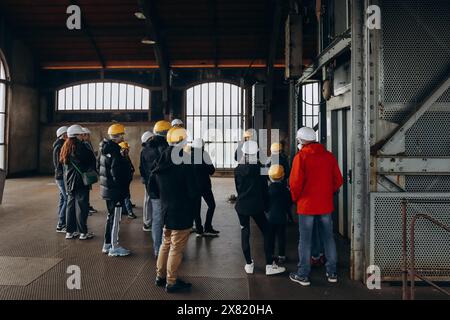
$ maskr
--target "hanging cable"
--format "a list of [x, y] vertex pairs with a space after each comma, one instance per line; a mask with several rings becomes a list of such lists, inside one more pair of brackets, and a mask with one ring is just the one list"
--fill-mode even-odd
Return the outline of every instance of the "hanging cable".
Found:
[[[320, 102], [317, 104], [312, 103], [308, 102], [305, 100], [301, 99], [302, 102], [308, 105], [313, 106], [320, 106], [326, 104], [326, 101]], [[296, 97], [298, 99], [300, 95], [298, 90], [294, 88]]]

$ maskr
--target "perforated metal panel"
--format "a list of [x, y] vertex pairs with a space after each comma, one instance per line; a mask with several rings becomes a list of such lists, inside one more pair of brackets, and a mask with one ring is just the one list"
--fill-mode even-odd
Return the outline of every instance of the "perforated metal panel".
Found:
[[415, 176], [413, 175], [409, 176], [405, 176], [405, 187], [406, 191], [411, 192], [450, 192], [450, 176], [427, 176], [419, 175]]
[[439, 103], [447, 103], [447, 106], [449, 101], [450, 103], [450, 89], [449, 89], [436, 101]]
[[439, 111], [435, 111], [427, 112], [407, 131], [405, 136], [406, 156], [450, 156], [450, 111]]
[[[402, 225], [401, 202], [402, 198], [411, 199], [450, 199], [450, 193], [437, 193], [433, 194], [427, 193], [418, 194], [408, 193], [371, 193], [371, 206], [369, 252], [370, 252], [369, 264], [379, 266], [384, 280], [400, 280], [402, 261]], [[437, 269], [433, 272], [428, 272], [424, 274], [450, 280], [450, 272], [441, 270], [450, 268], [450, 234], [426, 221], [420, 219], [416, 225], [416, 269]], [[450, 226], [450, 206], [446, 204], [408, 204], [407, 211], [408, 231], [413, 214], [425, 213], [445, 224]], [[411, 243], [408, 234], [408, 249]]]
[[[428, 1], [420, 0], [381, 0], [382, 10], [382, 30], [381, 79], [380, 83], [383, 108], [381, 114], [384, 119], [391, 122], [400, 123], [425, 96], [442, 81], [450, 65], [450, 34], [447, 29], [450, 24], [450, 7], [447, 0]], [[450, 93], [446, 92], [438, 102], [450, 102]]]

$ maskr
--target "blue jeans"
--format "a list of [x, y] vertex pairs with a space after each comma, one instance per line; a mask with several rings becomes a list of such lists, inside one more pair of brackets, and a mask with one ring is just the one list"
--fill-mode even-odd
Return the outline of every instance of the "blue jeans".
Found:
[[58, 223], [57, 227], [61, 228], [66, 226], [66, 212], [68, 196], [67, 195], [64, 180], [55, 180], [59, 190], [59, 199], [58, 212], [57, 210], [58, 216]]
[[132, 204], [131, 201], [130, 196], [124, 199], [124, 201], [123, 206], [127, 213], [130, 214], [133, 212]]
[[152, 224], [152, 206], [150, 197], [147, 191], [145, 190], [144, 189], [145, 194], [143, 206], [143, 223], [148, 226], [151, 226]]
[[314, 224], [314, 220], [317, 219], [320, 236], [324, 245], [325, 256], [327, 260], [325, 267], [328, 274], [336, 274], [337, 270], [336, 266], [337, 262], [337, 255], [333, 232], [333, 223], [331, 214], [321, 215], [307, 215], [299, 214], [299, 239], [298, 252], [299, 256], [298, 273], [299, 277], [309, 277], [311, 269], [310, 261], [312, 245], [312, 237]]
[[324, 254], [323, 242], [320, 235], [319, 227], [319, 223], [317, 218], [315, 218], [314, 221], [313, 231], [312, 238], [312, 247], [311, 256], [314, 258], [320, 258], [320, 256]]
[[160, 247], [162, 242], [163, 232], [163, 227], [164, 223], [162, 215], [161, 203], [161, 199], [151, 199], [152, 213], [152, 234], [154, 253], [155, 256], [158, 256]]

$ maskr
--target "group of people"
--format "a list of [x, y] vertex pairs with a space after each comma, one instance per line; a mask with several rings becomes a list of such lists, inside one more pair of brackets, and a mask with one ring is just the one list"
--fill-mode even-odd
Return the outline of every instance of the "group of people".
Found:
[[[299, 258], [298, 271], [290, 274], [290, 279], [305, 286], [309, 285], [310, 264], [322, 259], [319, 251], [323, 251], [326, 258], [326, 269], [328, 281], [337, 282], [336, 262], [337, 258], [331, 216], [333, 209], [333, 194], [342, 186], [342, 176], [334, 156], [318, 143], [313, 129], [304, 127], [298, 131], [299, 151], [293, 160], [292, 169], [280, 143], [274, 143], [271, 147], [271, 156], [268, 163], [260, 163], [258, 142], [251, 132], [247, 131], [235, 154], [238, 165], [234, 171], [237, 196], [235, 208], [241, 227], [241, 245], [246, 264], [244, 268], [246, 273], [253, 274], [254, 268], [250, 245], [250, 217], [254, 221], [263, 234], [266, 265], [265, 273], [269, 276], [283, 273], [287, 268], [277, 265], [286, 262], [285, 248], [287, 219], [292, 219], [290, 212], [293, 202], [297, 204], [297, 212], [299, 216]], [[221, 233], [213, 228], [212, 222], [216, 204], [212, 190], [211, 177], [216, 171], [201, 139], [196, 139], [188, 146], [188, 135], [181, 120], [167, 121], [157, 121], [152, 131], [146, 131], [142, 136], [142, 146], [139, 169], [145, 189], [143, 212], [143, 231], [152, 232], [153, 252], [156, 259], [156, 285], [163, 287], [169, 293], [191, 289], [191, 284], [180, 279], [177, 274], [190, 234], [194, 231], [198, 237], [207, 236], [217, 237]], [[78, 125], [59, 128], [53, 151], [56, 180], [60, 190], [59, 219], [56, 232], [65, 232], [68, 239], [88, 240], [95, 236], [88, 231], [87, 222], [89, 211], [89, 193], [92, 184], [96, 182], [95, 174], [99, 175], [101, 197], [106, 201], [107, 215], [102, 252], [114, 257], [130, 255], [130, 251], [119, 245], [119, 225], [122, 213], [127, 212], [129, 218], [135, 218], [130, 197], [130, 184], [133, 178], [134, 168], [128, 155], [129, 147], [125, 140], [125, 126], [114, 123], [108, 130], [108, 137], [101, 142], [97, 158], [89, 141], [88, 130]], [[205, 224], [202, 224], [201, 213], [202, 197], [208, 206]], [[262, 174], [262, 167], [268, 168], [268, 176]], [[278, 256], [275, 255], [275, 243], [278, 243]]]
[[[311, 269], [311, 265], [325, 264], [327, 280], [331, 283], [337, 283], [337, 255], [333, 232], [332, 218], [334, 195], [343, 184], [343, 178], [336, 160], [332, 153], [326, 150], [324, 146], [316, 141], [316, 133], [312, 128], [302, 127], [297, 131], [298, 152], [294, 158], [291, 170], [287, 158], [280, 143], [274, 143], [271, 147], [271, 156], [267, 164], [260, 163], [258, 144], [251, 131], [247, 131], [244, 135], [244, 139], [236, 153], [236, 157], [240, 159], [239, 164], [235, 170], [235, 182], [238, 195], [235, 207], [240, 221], [241, 227], [242, 248], [246, 262], [244, 269], [249, 274], [254, 273], [254, 263], [251, 257], [250, 242], [250, 225], [249, 221], [251, 217], [263, 234], [266, 263], [266, 275], [280, 274], [286, 271], [285, 267], [279, 267], [277, 263], [286, 262], [285, 249], [287, 219], [290, 219], [291, 204], [295, 203], [297, 208], [299, 231], [298, 253], [299, 257], [298, 270], [289, 275], [291, 280], [305, 286], [310, 286], [309, 276]], [[265, 176], [260, 173], [263, 166], [269, 167], [268, 175], [270, 182], [269, 186]], [[278, 241], [279, 256], [275, 257], [273, 249]]]

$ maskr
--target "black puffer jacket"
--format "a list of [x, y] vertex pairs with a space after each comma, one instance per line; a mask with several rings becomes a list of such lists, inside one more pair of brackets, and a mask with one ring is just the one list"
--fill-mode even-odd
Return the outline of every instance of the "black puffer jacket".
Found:
[[151, 140], [144, 144], [141, 152], [140, 163], [140, 173], [143, 181], [146, 187], [148, 193], [151, 199], [159, 199], [159, 193], [157, 184], [154, 177], [150, 174], [155, 167], [161, 155], [168, 147], [168, 145], [165, 138], [161, 136], [154, 136]]
[[172, 160], [171, 155], [173, 149], [180, 154], [184, 153], [182, 149], [175, 147], [168, 147], [161, 156], [155, 168], [152, 173], [159, 188], [160, 194], [162, 212], [164, 219], [164, 224], [167, 229], [174, 230], [185, 230], [191, 228], [193, 223], [195, 202], [200, 196], [200, 191], [195, 176], [193, 165], [183, 163], [179, 164], [174, 164]]
[[121, 149], [118, 144], [110, 140], [104, 139], [100, 144], [100, 151], [99, 149], [100, 156], [98, 164], [98, 169], [100, 176], [100, 193], [103, 199], [115, 201], [123, 201], [129, 194], [129, 186], [132, 180], [132, 169], [130, 163], [120, 153]]
[[[215, 168], [212, 162], [208, 153], [203, 148], [199, 149], [195, 148], [191, 148], [191, 163], [194, 164], [194, 168], [199, 187], [200, 187], [201, 191], [205, 191], [212, 188], [211, 180], [210, 176], [215, 173]], [[196, 164], [195, 160], [201, 160], [202, 163]]]
[[65, 142], [65, 140], [63, 139], [58, 139], [54, 142], [53, 147], [53, 162], [55, 174], [55, 179], [58, 180], [63, 180], [64, 173], [63, 170], [63, 166], [59, 161], [61, 149]]
[[240, 164], [234, 169], [235, 177], [235, 184], [237, 192], [237, 199], [235, 207], [238, 214], [252, 216], [263, 213], [268, 207], [268, 188], [266, 176], [261, 174], [261, 166], [258, 164]]
[[66, 189], [68, 193], [75, 192], [89, 187], [85, 186], [83, 182], [81, 174], [78, 171], [74, 166], [75, 164], [81, 172], [85, 172], [95, 166], [95, 162], [96, 160], [92, 152], [83, 143], [77, 139], [75, 141], [76, 144], [74, 153], [70, 155], [69, 162], [63, 165], [64, 171], [64, 178]]
[[292, 203], [290, 192], [285, 184], [281, 182], [274, 182], [270, 184], [268, 194], [269, 192], [269, 200], [268, 219], [270, 223], [275, 224], [286, 224], [287, 218], [290, 214], [290, 210]]

